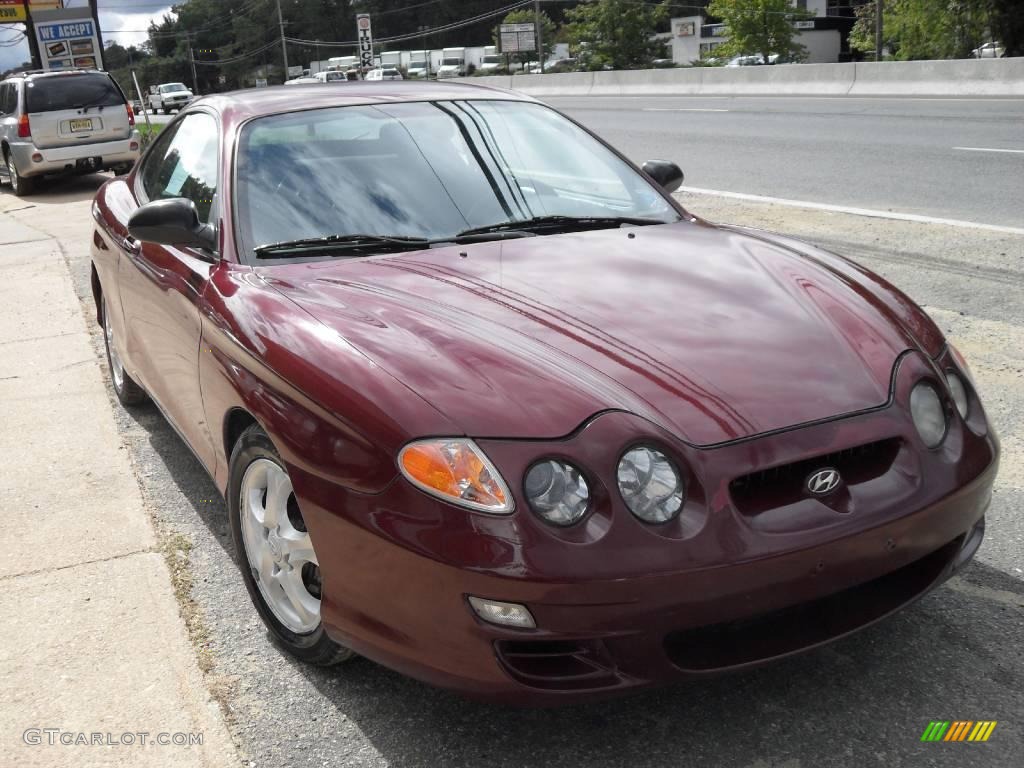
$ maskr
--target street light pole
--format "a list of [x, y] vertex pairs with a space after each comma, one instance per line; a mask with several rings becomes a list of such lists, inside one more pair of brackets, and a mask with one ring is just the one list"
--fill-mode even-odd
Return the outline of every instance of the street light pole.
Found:
[[280, 34], [283, 57], [284, 71], [284, 79], [288, 80], [288, 58], [284, 30], [284, 26], [280, 0], [276, 0], [277, 12], [279, 19]]
[[534, 0], [535, 24], [535, 34], [536, 46], [538, 50], [538, 59], [541, 73], [544, 74], [544, 60], [543, 45], [541, 27], [540, 4], [540, 0]]

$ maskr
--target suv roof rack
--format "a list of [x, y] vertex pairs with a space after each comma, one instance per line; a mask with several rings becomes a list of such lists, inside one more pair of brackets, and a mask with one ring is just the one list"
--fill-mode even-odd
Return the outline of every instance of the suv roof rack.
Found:
[[12, 73], [3, 79], [8, 79], [25, 76], [44, 75], [52, 74], [73, 73], [96, 72], [107, 74], [105, 70], [93, 68], [85, 68], [80, 67], [76, 68], [72, 68], [53, 70], [38, 69], [26, 70]]

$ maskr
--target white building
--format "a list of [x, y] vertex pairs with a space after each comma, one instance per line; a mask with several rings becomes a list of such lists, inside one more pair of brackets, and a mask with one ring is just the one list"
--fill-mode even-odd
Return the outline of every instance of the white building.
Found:
[[[867, 0], [794, 0], [794, 6], [815, 13], [814, 18], [792, 22], [799, 32], [797, 41], [807, 49], [807, 63], [832, 63], [849, 60], [848, 36], [855, 20], [855, 9]], [[719, 45], [727, 40], [724, 24], [707, 24], [702, 14], [671, 19], [671, 34], [670, 43], [673, 62], [679, 65], [688, 65], [710, 54]]]

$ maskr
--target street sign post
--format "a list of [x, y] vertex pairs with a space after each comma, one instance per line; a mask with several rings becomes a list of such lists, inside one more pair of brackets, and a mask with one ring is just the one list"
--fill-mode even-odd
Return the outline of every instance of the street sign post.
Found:
[[536, 50], [535, 23], [518, 23], [516, 24], [500, 24], [499, 32], [500, 49], [502, 53], [514, 53], [531, 52]]
[[374, 64], [373, 57], [373, 49], [371, 25], [371, 18], [369, 14], [359, 14], [356, 16], [357, 26], [357, 36], [359, 47], [360, 64], [363, 69], [372, 69]]

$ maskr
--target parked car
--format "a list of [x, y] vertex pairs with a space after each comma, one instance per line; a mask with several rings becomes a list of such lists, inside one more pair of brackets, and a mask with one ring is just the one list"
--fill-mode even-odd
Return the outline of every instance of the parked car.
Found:
[[[745, 66], [757, 66], [766, 64], [763, 54], [756, 54], [752, 55], [745, 55], [735, 56], [724, 65], [730, 68]], [[776, 64], [779, 58], [778, 54], [770, 54], [767, 64]]]
[[157, 86], [149, 95], [149, 109], [158, 114], [174, 111], [179, 111], [196, 97], [183, 83], [166, 83]]
[[392, 68], [378, 68], [369, 71], [365, 76], [365, 80], [370, 81], [398, 81], [404, 79], [398, 69]]
[[126, 174], [139, 156], [140, 140], [132, 110], [119, 86], [108, 73], [95, 70], [71, 70], [54, 72], [24, 72], [13, 75], [0, 82], [0, 151], [3, 162], [0, 166], [0, 181], [8, 181], [16, 195], [24, 196], [33, 192], [38, 179], [48, 174], [89, 173], [110, 169]]
[[1000, 43], [992, 42], [988, 42], [971, 51], [971, 56], [975, 58], [1002, 58], [1005, 54], [1005, 49]]
[[316, 81], [323, 83], [343, 83], [348, 82], [349, 79], [346, 72], [334, 70], [319, 71], [313, 75]]
[[308, 88], [300, 102], [252, 89], [199, 100], [162, 131], [128, 178], [110, 180], [96, 194], [91, 284], [107, 347], [113, 391], [127, 407], [154, 400], [225, 494], [237, 561], [254, 605], [276, 642], [299, 659], [326, 666], [361, 654], [409, 675], [479, 697], [526, 704], [578, 701], [760, 664], [838, 639], [907, 605], [965, 566], [981, 544], [999, 450], [966, 364], [929, 316], [888, 282], [848, 260], [788, 237], [701, 221], [672, 198], [683, 172], [666, 160], [635, 166], [585, 129], [528, 96], [460, 84], [366, 84], [344, 88]]
[[318, 77], [312, 76], [300, 76], [286, 81], [282, 84], [288, 86], [323, 82]]

